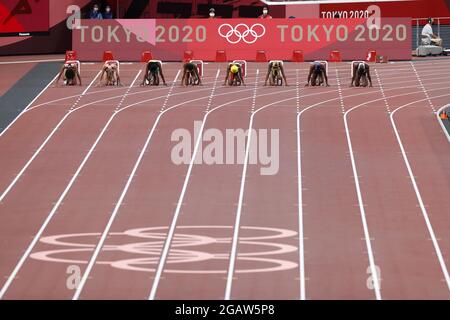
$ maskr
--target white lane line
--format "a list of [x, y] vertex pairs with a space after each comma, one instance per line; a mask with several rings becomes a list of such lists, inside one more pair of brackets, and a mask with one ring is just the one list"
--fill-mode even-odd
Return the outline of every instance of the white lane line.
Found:
[[441, 112], [442, 112], [450, 105], [444, 105], [436, 111], [436, 117], [438, 122], [446, 137], [449, 143], [450, 143], [450, 136], [447, 130], [439, 116]]
[[353, 148], [350, 136], [350, 132], [348, 124], [347, 115], [355, 108], [352, 108], [345, 112], [344, 117], [344, 121], [345, 129], [351, 162], [353, 174], [357, 196], [361, 219], [363, 227], [365, 241], [366, 245], [370, 268], [371, 275], [373, 280], [373, 287], [375, 294], [376, 300], [381, 300], [380, 284], [379, 282], [377, 270], [375, 264], [375, 260], [372, 248], [370, 237], [362, 195], [355, 161]]
[[230, 300], [233, 279], [235, 267], [235, 262], [237, 255], [237, 248], [239, 232], [241, 216], [242, 214], [242, 207], [244, 192], [244, 188], [246, 175], [248, 164], [249, 152], [252, 140], [252, 135], [251, 131], [255, 112], [254, 110], [255, 106], [257, 89], [257, 82], [259, 71], [257, 68], [256, 75], [255, 88], [254, 88], [252, 100], [252, 107], [251, 111], [252, 115], [250, 118], [249, 126], [247, 134], [247, 141], [244, 162], [243, 170], [241, 180], [236, 218], [235, 222], [230, 255], [229, 264], [227, 275], [227, 280], [225, 294], [225, 300]]
[[[151, 98], [153, 99], [149, 99], [134, 103], [123, 108], [121, 111], [128, 108], [156, 99], [157, 98]], [[177, 105], [173, 106], [165, 111], [168, 111], [183, 104], [204, 99], [204, 97], [200, 97], [202, 98], [198, 98], [181, 103]], [[248, 99], [248, 97], [240, 99], [231, 101], [222, 105], [222, 106], [217, 107], [210, 111], [211, 112], [223, 106]], [[152, 129], [151, 134], [152, 135], [156, 128], [156, 125], [160, 118], [164, 113], [161, 113], [155, 123]], [[358, 94], [349, 96], [349, 97], [354, 96], [366, 95], [368, 93], [360, 93]], [[6, 290], [3, 290], [4, 288], [1, 290], [0, 300], [4, 294]], [[331, 91], [326, 91], [328, 92], [324, 92], [313, 94], [311, 95], [314, 95], [328, 93], [333, 92]], [[128, 180], [126, 188], [128, 188], [131, 181], [132, 180]], [[236, 92], [238, 92], [249, 91], [253, 89], [245, 89], [247, 90], [242, 90]], [[216, 96], [222, 95], [231, 94], [229, 93], [223, 93]], [[398, 88], [391, 89], [389, 90], [403, 89], [402, 87]], [[332, 101], [337, 99], [331, 99], [326, 101], [324, 102], [327, 102]], [[283, 92], [287, 92], [292, 91], [294, 90], [287, 90]], [[134, 176], [135, 175], [130, 175], [130, 179]], [[261, 96], [269, 95], [271, 94], [265, 94]], [[318, 105], [324, 103], [323, 101], [322, 103], [315, 104]], [[398, 95], [401, 96], [406, 94], [401, 94], [403, 95]], [[162, 96], [158, 98], [165, 97], [163, 96]], [[202, 89], [205, 90], [209, 90], [207, 89]], [[434, 90], [438, 90], [440, 89], [436, 89]], [[139, 158], [138, 161], [140, 162]], [[304, 111], [306, 110], [301, 110]], [[150, 141], [149, 139], [148, 142]]]
[[[302, 177], [301, 146], [300, 117], [300, 94], [298, 89], [296, 95], [297, 115], [296, 127], [297, 133], [297, 154], [298, 194], [298, 214], [299, 236], [299, 264], [300, 286], [300, 300], [305, 300], [306, 298], [305, 271], [304, 254], [304, 237], [303, 204], [303, 188]], [[296, 81], [297, 88], [299, 88], [300, 83], [299, 82], [298, 73], [297, 75], [297, 83]]]
[[[428, 100], [428, 96], [427, 98], [411, 102], [407, 104], [397, 108], [392, 112], [390, 116], [390, 120], [394, 130], [397, 141], [401, 151], [404, 162], [408, 171], [409, 177], [411, 181], [420, 208], [433, 244], [434, 248], [436, 254], [443, 274], [448, 288], [450, 291], [450, 278], [446, 264], [436, 236], [429, 218], [427, 210], [425, 206], [420, 192], [412, 169], [404, 147], [398, 130], [395, 121], [394, 117], [396, 112], [412, 104], [416, 103], [420, 101]], [[445, 96], [449, 96], [450, 94], [446, 94]], [[439, 96], [434, 97], [438, 98]]]
[[[129, 177], [127, 182], [116, 204], [108, 222], [96, 247], [93, 253], [85, 270], [78, 286], [72, 300], [78, 300], [93, 267], [104, 243], [114, 220], [123, 201], [133, 178], [134, 177], [147, 148], [153, 134], [155, 126], [153, 126], [152, 130], [151, 130], [136, 162]], [[178, 71], [172, 84], [170, 88], [167, 96], [169, 97], [174, 87], [180, 72]], [[167, 98], [162, 105], [164, 109], [167, 103]], [[141, 72], [139, 70], [139, 75]], [[135, 82], [137, 78], [136, 76]]]
[[[96, 100], [92, 102], [85, 104], [74, 109], [68, 110], [67, 112], [59, 122], [56, 126], [46, 138], [44, 141], [34, 153], [32, 157], [28, 161], [16, 176], [10, 184], [0, 196], [0, 203], [1, 203], [18, 181], [34, 160], [53, 136], [55, 132], [59, 130], [61, 126], [67, 119], [71, 114], [85, 107], [97, 104], [97, 103], [106, 101], [121, 97], [123, 98], [123, 94], [118, 96], [105, 98], [105, 99]], [[163, 95], [158, 97], [145, 100], [145, 102], [155, 100], [162, 98], [166, 98], [167, 100], [167, 95]], [[207, 88], [205, 89], [200, 89], [197, 91], [205, 91], [210, 90]], [[183, 95], [186, 93], [178, 93], [173, 95]], [[136, 93], [131, 93], [127, 95], [130, 96]], [[93, 81], [91, 84], [95, 81], [95, 77]]]
[[215, 91], [216, 91], [217, 81], [218, 78], [220, 73], [220, 69], [218, 69], [216, 75], [216, 76], [211, 93], [208, 100], [206, 109], [205, 110], [206, 114], [208, 112], [211, 106], [213, 97], [214, 97]]
[[[355, 181], [355, 185], [357, 189], [358, 199], [359, 206], [365, 234], [366, 246], [370, 246], [370, 241], [367, 224], [365, 217], [365, 212], [360, 191], [359, 183], [359, 179], [357, 177], [357, 172], [350, 137], [348, 131], [347, 117], [348, 113], [358, 108], [368, 104], [382, 100], [385, 98], [376, 99], [362, 103], [349, 109], [344, 116], [344, 121], [346, 125], [347, 140], [349, 144], [350, 154], [352, 162], [353, 173]], [[374, 271], [374, 264], [373, 251], [368, 247], [368, 252], [372, 277], [374, 281], [374, 289], [379, 288], [377, 279], [379, 281], [377, 274], [375, 269]], [[410, 93], [397, 94], [399, 95], [388, 96], [388, 98], [393, 98], [412, 95]], [[428, 90], [431, 91], [445, 90], [445, 87]], [[426, 100], [426, 98], [421, 100], [415, 100], [413, 103]], [[445, 94], [447, 95], [435, 96], [435, 98], [444, 96], [448, 96], [450, 94]], [[385, 91], [396, 90], [394, 89], [385, 90]], [[378, 295], [377, 291], [374, 292]], [[405, 89], [400, 87], [399, 89]], [[380, 298], [381, 300], [381, 293]]]
[[[55, 81], [58, 76], [58, 73], [51, 81], [33, 100], [4, 130], [0, 132], [0, 137], [21, 117], [27, 112], [36, 109], [40, 107], [47, 106], [53, 103], [79, 97], [80, 94], [75, 95], [67, 96], [63, 98], [56, 99], [41, 103], [34, 106], [30, 107], [47, 88]], [[113, 92], [111, 91], [121, 90], [125, 89], [121, 87], [119, 88], [109, 88], [104, 90], [100, 90], [93, 92], [84, 92], [85, 96], [102, 93], [108, 91]], [[133, 95], [144, 94], [150, 92], [166, 90], [168, 89], [163, 87], [161, 88], [154, 88], [132, 93], [128, 96]], [[112, 99], [123, 97], [123, 93], [122, 95], [113, 96], [106, 99], [98, 100], [92, 102], [92, 103], [87, 104], [80, 106], [82, 107], [109, 100], [114, 100]], [[205, 82], [204, 85], [214, 83], [212, 82]], [[203, 77], [206, 79], [212, 78], [214, 77]], [[77, 110], [81, 107], [74, 109]]]
[[380, 89], [380, 91], [382, 95], [386, 108], [388, 113], [391, 113], [390, 107], [387, 101], [387, 99], [384, 90], [382, 82], [377, 69], [375, 69], [375, 73]]
[[[164, 245], [162, 249], [161, 255], [155, 274], [154, 280], [148, 300], [152, 300], [155, 299], [156, 293], [158, 286], [163, 270], [165, 264], [168, 256], [170, 247], [175, 231], [177, 221], [181, 210], [181, 206], [186, 192], [190, 177], [202, 138], [204, 126], [206, 121], [207, 116], [209, 115], [210, 111], [208, 110], [205, 114], [198, 135], [192, 155], [179, 198], [173, 217], [172, 222], [169, 228]], [[219, 74], [219, 69], [216, 74], [215, 83], [209, 97], [208, 108], [209, 109], [211, 100], [215, 89]]]
[[[151, 300], [155, 299], [157, 289], [162, 272], [162, 269], [159, 278], [155, 278], [151, 291], [149, 298]], [[231, 101], [217, 107], [212, 110], [207, 114], [205, 116], [203, 121], [205, 122], [208, 115], [212, 112], [226, 105], [245, 100], [249, 99], [249, 97], [245, 97], [240, 99]], [[151, 131], [152, 136], [154, 131], [161, 116], [167, 111], [178, 106], [177, 104], [161, 113], [158, 117]], [[135, 174], [133, 173], [128, 177], [130, 177], [127, 182], [126, 189], [128, 189], [131, 183], [131, 181]], [[178, 218], [179, 212], [178, 210], [178, 215], [174, 215], [172, 223], [173, 226], [175, 226]], [[113, 221], [111, 223], [104, 231], [105, 238], [108, 233]], [[349, 96], [349, 97], [354, 96], [359, 96], [369, 94], [365, 92]], [[313, 94], [311, 95], [315, 95], [333, 92], [334, 91], [328, 91], [326, 92], [322, 92]], [[123, 201], [123, 198], [119, 199], [117, 209]], [[139, 166], [141, 159], [139, 157], [136, 163], [136, 166]], [[201, 100], [205, 98], [197, 98], [188, 102]], [[337, 100], [335, 98], [325, 101], [326, 102]], [[131, 106], [145, 102], [143, 101], [130, 105]], [[296, 90], [294, 89], [293, 90], [289, 90], [282, 92], [284, 93]], [[191, 159], [195, 159], [195, 148], [194, 150], [194, 154]], [[401, 88], [394, 88], [392, 90], [403, 89]], [[151, 135], [147, 141], [150, 143]], [[323, 102], [315, 104], [318, 105], [325, 103]], [[266, 94], [260, 96], [262, 96], [274, 94], [275, 93], [270, 94]], [[167, 248], [170, 248], [170, 242], [167, 246]], [[169, 232], [167, 238], [168, 240], [170, 237]], [[244, 91], [249, 91], [253, 89], [248, 90], [241, 90]], [[189, 175], [187, 175], [186, 178], [189, 179]], [[205, 127], [203, 126], [200, 128], [202, 129]], [[285, 100], [291, 100], [291, 98]], [[283, 101], [279, 101], [278, 104]], [[224, 95], [223, 93], [219, 95]], [[312, 107], [316, 105], [310, 106]], [[173, 231], [172, 236], [173, 238]], [[201, 134], [198, 135], [201, 136]]]
[[425, 87], [420, 77], [420, 76], [413, 63], [411, 61], [411, 65], [414, 72], [416, 76], [418, 81], [419, 81], [420, 87], [425, 95], [429, 104], [435, 114], [436, 112], [436, 110]]
[[[17, 275], [21, 268], [45, 230], [47, 226], [59, 208], [64, 199], [87, 162], [94, 150], [106, 131], [109, 125], [113, 119], [116, 111], [108, 121], [86, 155], [69, 182], [57, 201], [53, 207], [51, 211], [28, 247], [17, 264], [5, 283], [0, 292], [0, 299], [2, 299], [12, 282]], [[140, 72], [137, 75], [134, 80], [135, 82]]]
[[15, 117], [13, 121], [10, 122], [0, 133], [0, 137], [20, 118], [35, 101], [43, 94], [56, 79], [58, 76], [58, 74], [56, 74], [54, 78], [43, 88], [29, 104]]
[[[31, 157], [12, 181], [8, 186], [2, 193], [0, 196], [0, 204], [6, 196], [14, 186], [34, 160], [40, 153], [41, 151], [52, 137], [58, 130], [62, 124], [66, 119], [73, 111], [68, 111], [65, 115], [54, 128], [39, 147], [33, 154]], [[91, 86], [94, 82], [96, 78], [100, 75], [100, 71], [89, 85], [84, 92], [86, 92]], [[82, 95], [81, 95], [79, 99], [74, 103], [71, 109], [78, 103]]]
[[[29, 108], [29, 105], [25, 111], [18, 115], [18, 117], [12, 122], [14, 122], [26, 112], [33, 110], [42, 106], [47, 106], [50, 104], [61, 101], [77, 97], [80, 95], [73, 95], [53, 100], [43, 103], [37, 105]], [[96, 92], [87, 93], [84, 95], [89, 95], [101, 93], [107, 91], [123, 90], [123, 88], [108, 88], [108, 89], [96, 91]], [[132, 93], [129, 95], [134, 95], [146, 93], [151, 90], [156, 91], [163, 90], [167, 88], [158, 88], [154, 89], [148, 90]], [[12, 123], [0, 133], [0, 137], [8, 130]], [[116, 95], [105, 100], [119, 98], [124, 95]], [[430, 73], [430, 78], [435, 79], [435, 72]], [[417, 79], [410, 81], [402, 81], [402, 85], [409, 82], [415, 82]], [[387, 76], [383, 76], [384, 80], [392, 78]], [[385, 80], [385, 85], [398, 84], [397, 83], [388, 83], [387, 84]], [[303, 69], [296, 69], [296, 73]], [[440, 84], [442, 84], [442, 81], [436, 81]], [[56, 75], [52, 82], [56, 79], [57, 75]], [[422, 79], [427, 78], [422, 75]], [[213, 82], [208, 82], [204, 84], [209, 84]], [[99, 101], [94, 101], [94, 103], [101, 102]], [[212, 77], [206, 77], [209, 78], [214, 78]], [[430, 84], [435, 84], [433, 83], [430, 82]], [[105, 101], [104, 99], [100, 101]]]
[[336, 68], [336, 80], [338, 88], [338, 92], [340, 105], [342, 115], [345, 111], [343, 99], [341, 84], [338, 71]]

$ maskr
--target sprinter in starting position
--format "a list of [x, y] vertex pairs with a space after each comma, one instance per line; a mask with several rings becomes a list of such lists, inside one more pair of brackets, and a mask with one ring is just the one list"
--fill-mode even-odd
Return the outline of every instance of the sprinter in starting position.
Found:
[[279, 86], [283, 85], [283, 81], [286, 86], [288, 86], [283, 66], [283, 62], [281, 61], [275, 60], [277, 61], [270, 61], [268, 65], [268, 69], [264, 85], [265, 87], [267, 84], [268, 79], [271, 86]]
[[317, 61], [315, 61], [310, 67], [306, 86], [319, 86], [324, 85], [329, 86], [328, 81], [326, 68], [321, 62]]
[[228, 67], [227, 68], [226, 75], [224, 83], [224, 85], [235, 86], [245, 85], [244, 80], [242, 74], [242, 68], [241, 64], [235, 62], [233, 63], [229, 63]]
[[[77, 63], [72, 62], [68, 62], [63, 65], [56, 81], [56, 85], [58, 85], [58, 83], [61, 77], [63, 77], [64, 84], [68, 86], [76, 85], [79, 84], [81, 87], [81, 78], [79, 72]], [[77, 82], [78, 79], [78, 83]]]
[[192, 85], [201, 85], [201, 80], [197, 66], [197, 65], [191, 62], [188, 62], [183, 65], [183, 74], [182, 78], [181, 83], [182, 86], [187, 85], [185, 86]]
[[156, 60], [149, 60], [146, 65], [146, 67], [144, 73], [144, 78], [141, 84], [142, 85], [151, 85], [158, 86], [160, 82], [160, 75], [163, 82], [163, 84], [167, 86], [163, 73], [162, 67], [162, 63], [160, 61]]
[[359, 63], [354, 63], [352, 67], [353, 67], [353, 74], [351, 82], [350, 87], [356, 86], [357, 87], [361, 86], [362, 87], [368, 87], [366, 86], [372, 87], [372, 82], [370, 74], [370, 66], [365, 62], [361, 62], [358, 64]]

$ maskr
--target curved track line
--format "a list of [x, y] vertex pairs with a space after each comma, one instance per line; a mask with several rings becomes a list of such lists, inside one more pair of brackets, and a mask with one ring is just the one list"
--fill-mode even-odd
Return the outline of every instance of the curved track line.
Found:
[[[29, 255], [39, 239], [46, 227], [49, 222], [54, 215], [61, 204], [66, 195], [69, 191], [84, 166], [93, 152], [98, 143], [101, 139], [115, 116], [119, 112], [115, 111], [106, 124], [93, 144], [74, 174], [63, 192], [60, 196], [58, 200], [53, 207], [47, 218], [25, 252], [22, 256], [18, 263], [0, 291], [0, 300], [2, 298], [24, 263], [26, 259]], [[133, 83], [136, 81], [141, 72], [140, 70], [134, 79]], [[131, 86], [128, 88], [131, 89]], [[126, 96], [126, 92], [124, 96]]]
[[[7, 195], [22, 176], [31, 164], [40, 153], [50, 140], [53, 136], [60, 128], [70, 115], [75, 112], [86, 107], [94, 105], [98, 103], [122, 97], [122, 99], [124, 95], [118, 95], [120, 96], [111, 97], [94, 101], [80, 106], [74, 109], [70, 109], [61, 119], [46, 138], [36, 150], [30, 158], [22, 168], [13, 180], [3, 192], [0, 196], [0, 202], [2, 202]], [[122, 109], [127, 109], [130, 107], [150, 101], [167, 98], [168, 94], [160, 96], [151, 98], [152, 99], [143, 100], [137, 103], [128, 106]], [[173, 94], [171, 96], [185, 95], [187, 93], [192, 93], [202, 91], [206, 91], [210, 88], [206, 88], [204, 89], [191, 89], [187, 91]], [[126, 96], [130, 96], [134, 94], [132, 93]]]
[[[158, 277], [155, 277], [154, 283], [150, 294], [149, 299], [154, 299], [156, 294], [156, 291], [158, 283], [157, 281]], [[250, 99], [252, 97], [247, 97], [236, 100], [228, 102], [213, 109], [208, 113], [212, 112], [217, 109], [229, 104], [234, 103], [238, 101], [241, 101]], [[174, 230], [179, 213], [179, 210], [175, 212], [178, 214], [174, 216], [171, 226], [173, 226], [172, 235], [173, 237]], [[121, 198], [119, 200], [116, 205], [114, 216], [117, 214], [118, 209], [120, 205], [123, 201], [125, 194], [122, 194]], [[109, 231], [109, 229], [112, 224], [114, 217], [112, 216], [111, 224], [108, 224], [109, 226], [110, 227], [105, 229], [102, 235], [105, 239]], [[134, 175], [132, 172], [124, 190], [126, 194], [126, 192], [129, 186]], [[170, 239], [170, 228], [169, 231], [166, 241], [167, 246], [165, 245], [167, 247], [166, 251], [170, 247], [170, 243], [167, 243]], [[350, 96], [358, 96], [373, 93], [373, 90], [372, 92], [368, 92], [356, 94]], [[136, 163], [134, 173], [137, 169], [137, 165], [138, 167], [141, 160], [139, 157]], [[264, 94], [262, 96], [274, 94], [279, 94], [279, 92], [272, 92], [274, 93]], [[208, 97], [202, 97], [200, 98], [194, 99], [195, 101], [207, 98]], [[281, 92], [288, 92], [293, 91], [298, 89], [290, 89], [292, 90], [287, 90]], [[191, 159], [195, 159], [195, 155], [196, 149], [194, 149], [194, 153]], [[152, 135], [154, 130], [156, 126], [156, 123], [152, 129], [151, 134]], [[187, 183], [189, 179], [189, 175], [187, 175], [185, 181]], [[319, 92], [321, 93], [310, 94], [313, 95], [323, 94], [325, 92]], [[183, 201], [179, 201], [176, 207], [180, 207], [180, 203]], [[203, 124], [199, 132], [203, 132], [202, 131], [204, 127], [204, 126]], [[334, 98], [336, 99], [331, 99], [328, 101], [332, 101], [338, 99], [339, 98]], [[134, 103], [133, 105], [139, 104], [144, 102]], [[150, 141], [151, 137], [152, 136], [150, 136], [147, 141], [148, 142]], [[162, 268], [160, 272], [159, 279], [162, 273]], [[392, 90], [396, 90], [401, 88], [393, 88], [395, 89], [390, 89]], [[236, 92], [246, 91], [250, 91], [248, 90], [243, 90], [239, 91]], [[330, 93], [335, 91], [329, 91], [325, 93]], [[170, 108], [174, 108], [178, 106], [176, 105], [172, 107]], [[92, 261], [92, 266], [95, 262], [96, 261]], [[411, 86], [412, 89], [413, 88], [417, 86], [415, 86]], [[215, 95], [217, 96], [222, 95], [224, 94], [218, 94], [220, 95]], [[100, 245], [99, 250], [102, 249]], [[317, 105], [321, 104], [322, 103], [318, 103]], [[170, 110], [168, 109], [163, 112]], [[142, 149], [145, 151], [146, 148]], [[160, 264], [161, 262], [163, 260], [160, 260]], [[410, 88], [411, 87], [406, 87], [406, 88]], [[207, 114], [206, 113], [205, 117], [207, 116]], [[159, 121], [159, 118], [156, 120]], [[290, 99], [294, 99], [296, 98], [292, 98]], [[201, 133], [199, 135], [201, 137]], [[161, 113], [160, 116], [162, 115]], [[87, 275], [86, 278], [87, 280]], [[205, 122], [205, 118], [204, 119]]]
[[[413, 104], [418, 102], [425, 101], [429, 101], [429, 96], [426, 94], [426, 98], [414, 101], [396, 108], [390, 115], [390, 120], [395, 133], [396, 138], [400, 148], [405, 165], [408, 171], [409, 176], [414, 190], [429, 233], [432, 240], [435, 251], [448, 288], [450, 292], [450, 278], [446, 264], [439, 245], [433, 228], [429, 218], [428, 213], [425, 206], [413, 172], [399, 133], [396, 125], [394, 117], [396, 112]], [[446, 96], [450, 96], [450, 94], [445, 94], [443, 95], [435, 96], [432, 98], [437, 98]]]
[[[353, 107], [345, 112], [344, 117], [344, 121], [348, 145], [351, 159], [352, 167], [356, 190], [357, 190], [358, 202], [359, 207], [364, 229], [366, 244], [370, 258], [369, 259], [371, 267], [371, 275], [373, 278], [373, 282], [374, 288], [376, 295], [377, 300], [381, 300], [381, 295], [380, 291], [379, 284], [378, 274], [375, 267], [373, 252], [371, 247], [370, 238], [362, 196], [359, 181], [353, 149], [351, 141], [349, 128], [348, 123], [348, 114], [358, 108], [365, 105], [378, 101], [387, 99], [383, 97], [378, 99], [377, 99], [363, 103]], [[406, 93], [398, 95], [390, 96], [386, 98], [392, 98], [409, 95], [412, 93]], [[442, 90], [446, 88], [437, 88], [429, 91]], [[414, 102], [426, 100], [425, 99], [414, 101]]]

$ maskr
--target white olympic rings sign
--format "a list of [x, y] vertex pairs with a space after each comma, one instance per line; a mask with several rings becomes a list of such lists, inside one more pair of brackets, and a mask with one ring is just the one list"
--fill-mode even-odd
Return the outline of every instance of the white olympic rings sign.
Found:
[[256, 40], [263, 36], [266, 32], [265, 28], [262, 24], [258, 23], [254, 24], [250, 27], [242, 22], [238, 24], [234, 27], [228, 23], [224, 23], [218, 27], [218, 32], [221, 37], [226, 38], [228, 42], [232, 44], [236, 44], [242, 41], [248, 44], [252, 44], [256, 42]]

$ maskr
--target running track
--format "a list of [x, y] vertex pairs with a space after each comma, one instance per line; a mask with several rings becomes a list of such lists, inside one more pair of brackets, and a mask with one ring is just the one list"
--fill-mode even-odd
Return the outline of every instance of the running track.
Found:
[[[207, 64], [202, 87], [180, 88], [179, 63], [165, 64], [166, 87], [151, 88], [138, 86], [142, 77], [139, 63], [121, 65], [123, 88], [96, 87], [99, 64], [82, 65], [83, 86], [70, 88], [49, 86], [0, 136], [0, 298], [7, 299], [450, 299], [449, 259], [450, 249], [450, 150], [447, 139], [436, 119], [435, 112], [450, 100], [449, 79], [436, 78], [435, 68], [450, 73], [450, 63], [447, 59], [422, 62], [401, 62], [387, 65], [377, 64], [372, 68], [373, 88], [349, 88], [349, 63], [332, 64], [329, 71], [330, 87], [304, 88], [308, 64], [287, 64], [289, 87], [263, 87], [266, 64], [249, 64], [246, 86], [233, 88], [222, 87], [225, 64]], [[235, 164], [209, 165], [194, 162], [177, 165], [170, 160], [174, 143], [170, 137], [176, 129], [184, 128], [192, 132], [192, 152], [198, 157], [205, 145], [193, 133], [195, 120], [201, 133], [229, 129], [279, 129], [279, 169], [276, 175], [260, 175], [261, 166], [250, 163], [250, 149], [257, 142], [253, 135], [245, 146], [243, 162]]]

